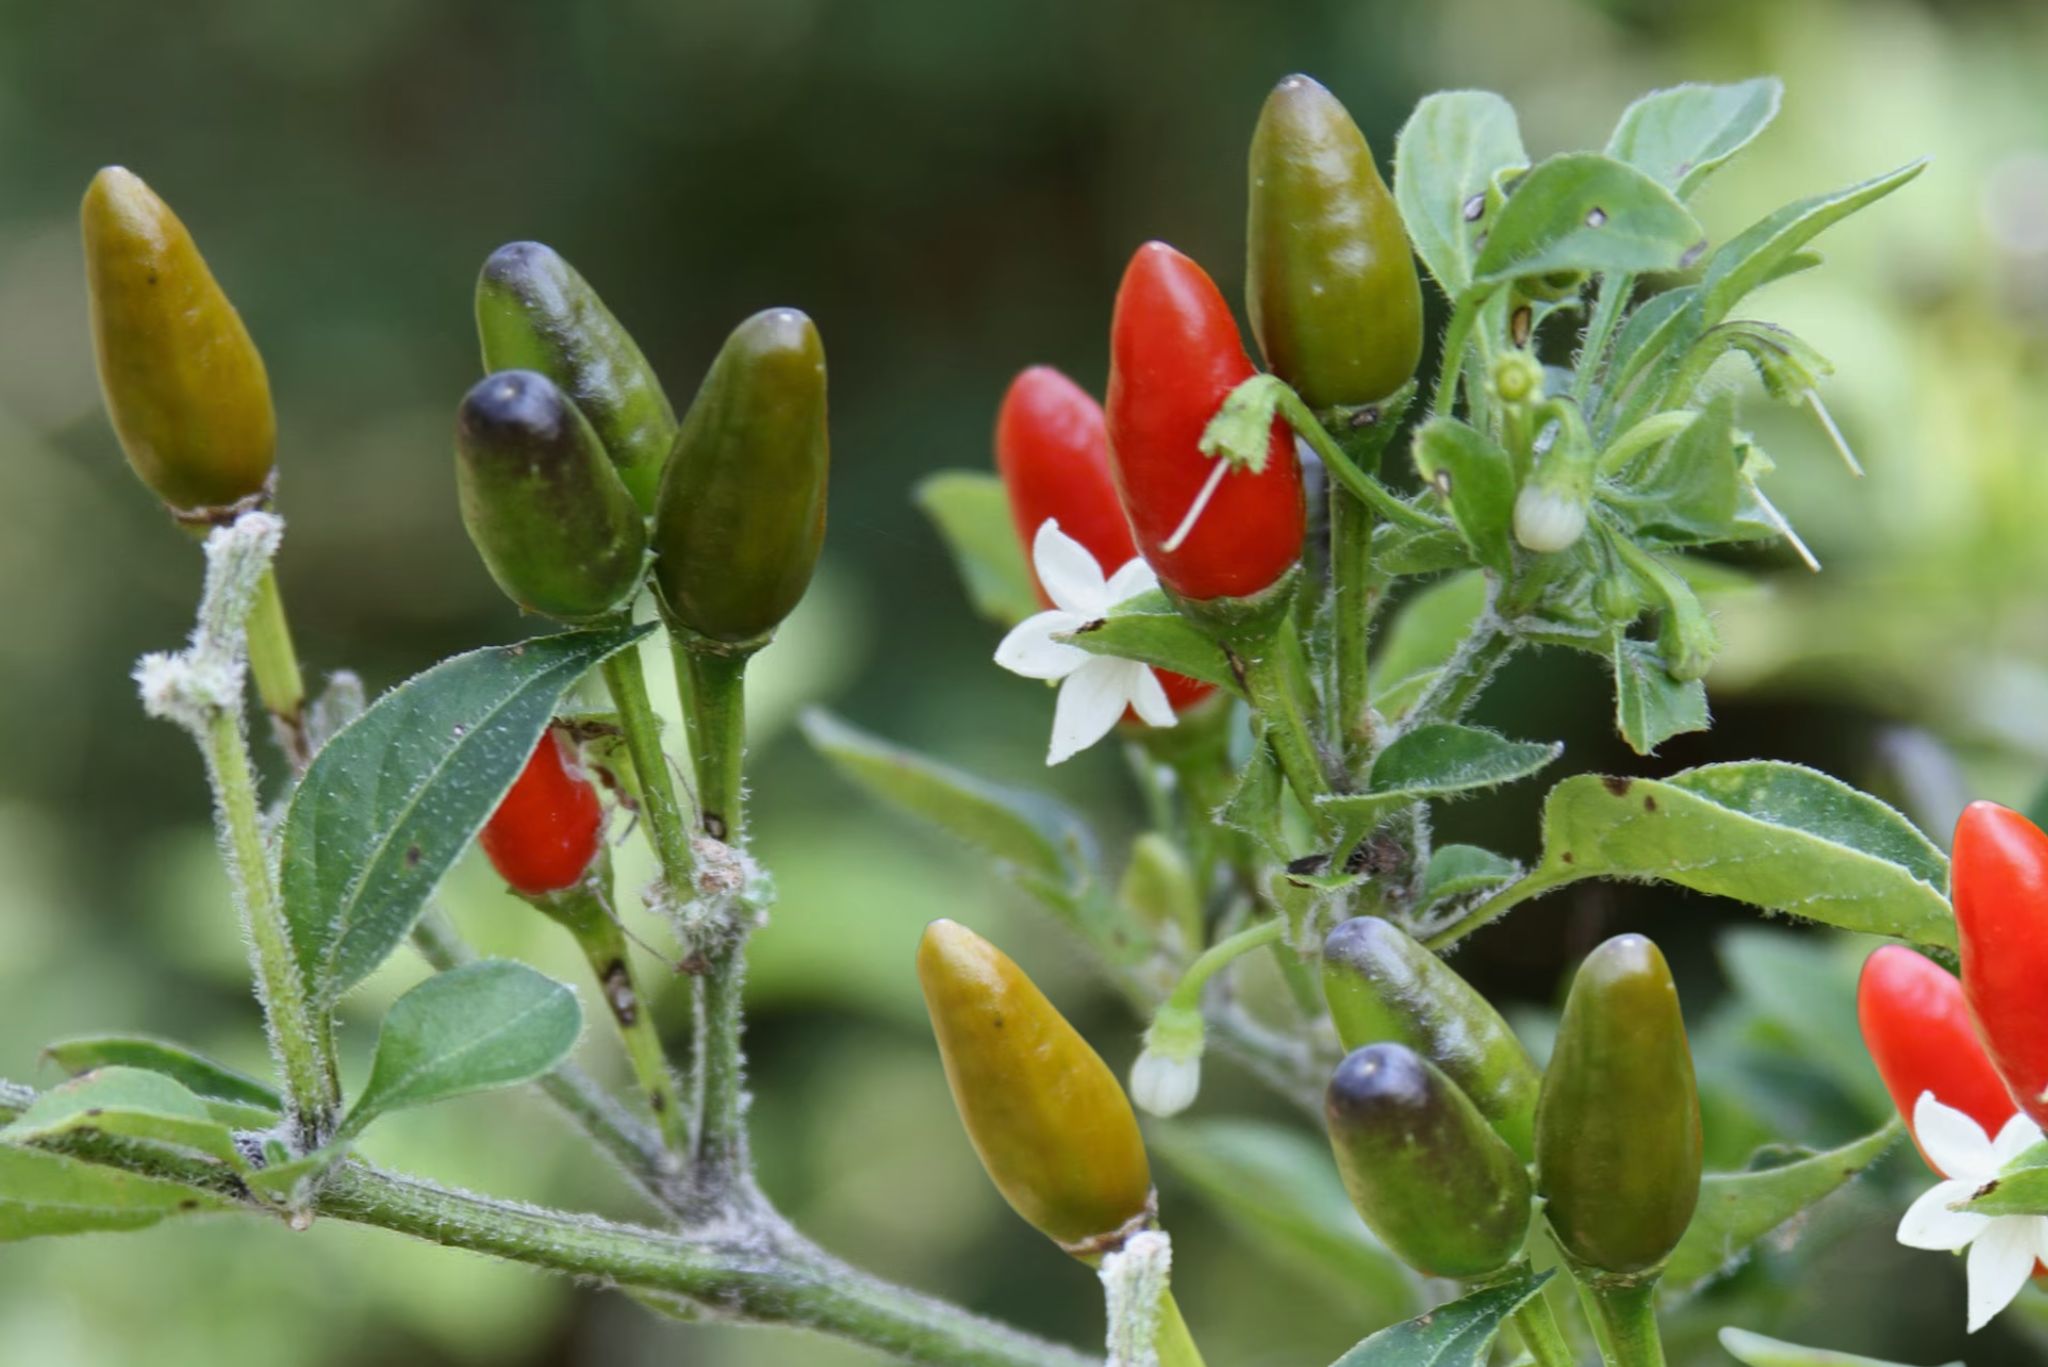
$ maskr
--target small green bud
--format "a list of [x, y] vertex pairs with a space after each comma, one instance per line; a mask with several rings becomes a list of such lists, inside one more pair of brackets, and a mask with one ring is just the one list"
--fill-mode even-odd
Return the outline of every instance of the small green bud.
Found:
[[1541, 363], [1530, 352], [1520, 349], [1511, 349], [1502, 353], [1495, 362], [1492, 376], [1495, 393], [1504, 403], [1515, 404], [1532, 403], [1542, 400], [1544, 387], [1544, 372]]
[[1464, 1093], [1432, 1063], [1403, 1045], [1383, 1042], [1356, 1050], [1341, 1063], [1326, 1091], [1326, 1121], [1339, 1173], [1358, 1212], [1389, 1249], [1426, 1275], [1470, 1279], [1499, 1271], [1521, 1254], [1531, 1218], [1531, 1187], [1524, 1164], [1487, 1123]]
[[523, 609], [570, 622], [593, 620], [628, 606], [645, 572], [646, 524], [585, 417], [546, 376], [530, 371], [511, 371], [486, 377], [469, 391], [459, 409], [456, 438], [457, 482], [464, 523], [495, 581]]
[[555, 250], [536, 242], [513, 242], [497, 249], [486, 261], [476, 285], [476, 314], [485, 371], [525, 369], [546, 375], [569, 396], [593, 427], [641, 511], [651, 513], [662, 470], [678, 427], [671, 404], [640, 349], [586, 281]]
[[1176, 843], [1160, 832], [1145, 832], [1133, 842], [1130, 859], [1118, 889], [1118, 901], [1155, 935], [1177, 936], [1181, 948], [1191, 951], [1201, 948], [1203, 937], [1203, 910], [1193, 871]]

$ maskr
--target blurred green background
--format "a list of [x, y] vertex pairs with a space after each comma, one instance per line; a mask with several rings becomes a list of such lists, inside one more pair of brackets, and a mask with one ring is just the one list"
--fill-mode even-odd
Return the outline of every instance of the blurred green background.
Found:
[[[798, 705], [822, 701], [868, 728], [1010, 781], [1048, 785], [1125, 832], [1132, 795], [1108, 747], [1046, 775], [1044, 694], [988, 664], [995, 633], [973, 618], [907, 492], [929, 470], [985, 464], [994, 402], [1016, 368], [1050, 360], [1099, 387], [1110, 296], [1126, 255], [1145, 237], [1172, 239], [1238, 293], [1244, 147], [1265, 88], [1293, 69], [1313, 72], [1347, 102], [1383, 157], [1414, 99], [1435, 87], [1490, 86], [1516, 102], [1533, 153], [1600, 144], [1624, 103], [1654, 85], [1779, 73], [1789, 86], [1781, 122], [1705, 191], [1700, 213], [1718, 238], [1779, 203], [1933, 153], [1918, 184], [1822, 240], [1828, 268], [1778, 286], [1758, 305], [1839, 362], [1826, 395], [1870, 472], [1851, 481], [1805, 412], [1748, 413], [1785, 468], [1772, 491], [1828, 567], [1814, 579], [1777, 551], [1757, 557], [1763, 587], [1716, 603], [1729, 651], [1711, 682], [1720, 728], [1638, 762], [1611, 737], [1601, 673], [1576, 657], [1519, 661], [1485, 715], [1518, 735], [1564, 738], [1570, 766], [1640, 772], [1747, 754], [1799, 759], [1888, 793], [1941, 839], [1965, 793], [2023, 803], [2048, 765], [2048, 451], [2048, 6], [2004, 4], [1444, 0], [1441, 4], [843, 0], [295, 4], [257, 0], [62, 5], [0, 2], [0, 899], [0, 1075], [48, 1083], [40, 1043], [89, 1029], [146, 1028], [261, 1065], [242, 954], [212, 855], [200, 768], [182, 735], [139, 714], [127, 669], [187, 630], [199, 559], [128, 476], [96, 400], [75, 226], [76, 199], [101, 163], [138, 169], [185, 217], [268, 357], [281, 416], [285, 586], [306, 658], [385, 687], [449, 652], [528, 631], [490, 584], [457, 523], [449, 448], [452, 406], [478, 370], [467, 302], [476, 266], [502, 240], [543, 238], [578, 264], [637, 335], [681, 405], [730, 324], [771, 303], [809, 309], [831, 351], [836, 469], [829, 552], [812, 597], [761, 664], [753, 783], [759, 843], [783, 894], [751, 979], [757, 1137], [767, 1186], [810, 1234], [871, 1268], [1078, 1343], [1100, 1341], [1094, 1281], [1013, 1219], [980, 1174], [952, 1116], [908, 970], [917, 928], [956, 915], [1004, 941], [1121, 1068], [1139, 1029], [1066, 944], [964, 858], [857, 800], [788, 727]], [[622, 1300], [330, 1222], [302, 1235], [239, 1220], [0, 1248], [0, 1360], [49, 1366], [859, 1364], [871, 1354], [779, 1332], [665, 1326]], [[1853, 948], [1781, 927], [1718, 940], [1742, 914], [1674, 894], [1589, 887], [1543, 901], [1475, 944], [1459, 965], [1540, 1023], [1573, 957], [1618, 928], [1648, 929], [1675, 951], [1699, 1045], [1714, 1160], [1738, 1166], [1756, 1141], [1840, 1142], [1882, 1113], [1853, 1037]], [[1703, 1331], [1723, 1322], [1917, 1363], [1963, 1355], [1961, 1266], [1892, 1245], [1891, 1223], [1925, 1176], [1909, 1153], [1835, 1203], [1678, 1326], [1675, 1359], [1726, 1363]], [[1182, 1302], [1216, 1364], [1321, 1364], [1373, 1326], [1365, 1299], [1268, 1257], [1166, 1174]], [[498, 1194], [633, 1209], [537, 1101], [499, 1095], [392, 1119], [371, 1155]], [[450, 897], [477, 939], [580, 980], [558, 936], [467, 866]], [[1525, 854], [1534, 846], [1534, 792], [1459, 807], [1450, 833]], [[2040, 1360], [2037, 1304], [1967, 1344], [1973, 1367]], [[397, 964], [351, 1003], [356, 1066], [376, 1011], [419, 971]], [[1218, 1065], [1204, 1112], [1279, 1115], [1262, 1093]]]

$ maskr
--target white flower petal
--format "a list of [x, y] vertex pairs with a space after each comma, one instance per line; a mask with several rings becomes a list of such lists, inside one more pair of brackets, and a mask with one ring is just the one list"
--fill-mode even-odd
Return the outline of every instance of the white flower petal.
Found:
[[1033, 563], [1039, 581], [1057, 608], [1091, 619], [1101, 616], [1114, 601], [1106, 596], [1106, 587], [1102, 572], [1093, 555], [1076, 541], [1061, 531], [1055, 519], [1048, 519], [1038, 530], [1033, 545]]
[[1148, 563], [1141, 558], [1133, 558], [1117, 570], [1106, 585], [1106, 594], [1111, 604], [1120, 603], [1157, 587], [1158, 583], [1156, 574]]
[[1047, 680], [1063, 679], [1095, 657], [1077, 647], [1053, 640], [1054, 634], [1070, 632], [1085, 624], [1085, 620], [1070, 613], [1053, 610], [1037, 614], [1018, 624], [1003, 638], [994, 655], [995, 662], [1003, 668], [1028, 678]]
[[1967, 1263], [1968, 1287], [1968, 1330], [1973, 1333], [1982, 1328], [2017, 1296], [2032, 1274], [2038, 1249], [2033, 1217], [2006, 1217], [1997, 1219], [1972, 1244]]
[[1955, 1251], [1971, 1243], [1992, 1223], [1992, 1217], [1949, 1209], [1953, 1204], [1969, 1199], [1977, 1189], [1976, 1184], [1943, 1180], [1915, 1201], [1902, 1218], [1896, 1236], [1899, 1243], [1908, 1247], [1936, 1251]]
[[2016, 1112], [2002, 1128], [1992, 1143], [1995, 1158], [2001, 1168], [2029, 1149], [2044, 1141], [2042, 1131], [2024, 1112]]
[[1132, 662], [1136, 669], [1128, 688], [1130, 702], [1140, 719], [1153, 727], [1171, 727], [1177, 724], [1177, 717], [1156, 672], [1149, 666]]
[[1138, 1107], [1153, 1116], [1168, 1118], [1184, 1112], [1198, 1097], [1201, 1078], [1201, 1056], [1199, 1052], [1190, 1057], [1176, 1057], [1146, 1049], [1134, 1063], [1129, 1076], [1129, 1096]]
[[1912, 1129], [1922, 1148], [1941, 1174], [1955, 1180], [1980, 1184], [1995, 1176], [2000, 1165], [1989, 1140], [1975, 1121], [1963, 1113], [1940, 1103], [1931, 1091], [1922, 1093], [1915, 1106]]
[[1123, 666], [1129, 663], [1106, 657], [1091, 657], [1088, 662], [1067, 676], [1059, 691], [1047, 764], [1056, 765], [1101, 739], [1117, 723], [1128, 703]]

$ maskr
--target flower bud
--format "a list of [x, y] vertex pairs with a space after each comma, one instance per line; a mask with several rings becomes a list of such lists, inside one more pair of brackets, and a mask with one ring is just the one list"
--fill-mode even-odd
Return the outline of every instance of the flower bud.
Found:
[[1543, 554], [1566, 550], [1576, 543], [1586, 530], [1597, 455], [1577, 406], [1554, 399], [1539, 409], [1538, 421], [1552, 417], [1555, 423], [1547, 430], [1548, 446], [1537, 454], [1536, 465], [1518, 493], [1512, 518], [1516, 540], [1526, 549]]
[[238, 313], [220, 288], [183, 223], [141, 179], [122, 167], [105, 167], [93, 178], [81, 209], [93, 338], [103, 398], [134, 473], [175, 513], [203, 521], [223, 520], [227, 512], [268, 492], [275, 457], [275, 419], [265, 366]]
[[1531, 1189], [1525, 1166], [1454, 1083], [1424, 1058], [1400, 1044], [1382, 1043], [1355, 1050], [1338, 1068], [1326, 1092], [1326, 1119], [1339, 1173], [1360, 1215], [1392, 1252], [1427, 1275], [1470, 1279], [1498, 1271], [1520, 1255], [1531, 1218]]
[[1108, 1249], [1126, 1228], [1148, 1217], [1152, 1200], [1149, 1166], [1131, 1106], [1105, 1063], [1010, 958], [980, 936], [948, 919], [928, 925], [918, 949], [918, 973], [956, 1108], [986, 1171], [1017, 1214], [1078, 1257], [1093, 1257]]
[[809, 317], [794, 309], [772, 309], [753, 315], [734, 330], [717, 357], [684, 418], [663, 476], [655, 510], [656, 583], [670, 624], [714, 640], [737, 644], [755, 642], [769, 634], [801, 600], [815, 567], [824, 536], [829, 458], [825, 358], [819, 334]]
[[643, 578], [646, 536], [644, 522], [589, 423], [550, 379], [533, 371], [510, 371], [488, 377], [468, 391], [459, 410], [456, 435], [457, 483], [464, 523], [495, 581], [523, 609], [570, 622], [596, 619], [628, 605]]
[[1152, 1115], [1166, 1119], [1187, 1110], [1199, 1094], [1202, 1057], [1205, 1045], [1205, 1026], [1199, 1010], [1176, 1006], [1170, 1002], [1160, 1008], [1146, 1034], [1143, 1051], [1133, 1065], [1130, 1076], [1130, 1096], [1139, 1108]]
[[636, 343], [581, 275], [551, 248], [536, 242], [514, 242], [498, 248], [486, 261], [476, 285], [476, 313], [484, 367], [487, 372], [521, 369], [543, 373], [569, 396], [597, 434], [641, 511], [651, 513], [664, 463], [675, 440], [677, 422], [671, 403]]

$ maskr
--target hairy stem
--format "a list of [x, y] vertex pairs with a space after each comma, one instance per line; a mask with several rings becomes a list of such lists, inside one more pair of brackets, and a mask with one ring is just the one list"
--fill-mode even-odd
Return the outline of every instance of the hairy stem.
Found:
[[635, 769], [652, 843], [671, 896], [686, 897], [692, 885], [694, 865], [685, 823], [677, 799], [666, 753], [661, 743], [659, 722], [650, 700], [638, 645], [613, 654], [602, 665], [603, 676], [619, 715], [628, 750]]
[[1594, 313], [1584, 335], [1573, 383], [1572, 398], [1582, 409], [1590, 398], [1594, 377], [1601, 371], [1604, 357], [1634, 287], [1635, 276], [1627, 272], [1605, 272], [1600, 276], [1597, 302]]
[[1655, 1313], [1654, 1278], [1639, 1283], [1624, 1285], [1593, 1285], [1588, 1287], [1588, 1299], [1596, 1314], [1602, 1331], [1604, 1351], [1610, 1367], [1664, 1367], [1665, 1359]]
[[1326, 764], [1308, 720], [1304, 704], [1312, 697], [1290, 619], [1282, 618], [1275, 631], [1256, 645], [1231, 653], [1242, 675], [1253, 708], [1264, 725], [1266, 737], [1285, 777], [1306, 809], [1316, 814], [1316, 799], [1333, 791]]
[[249, 669], [259, 697], [270, 717], [276, 741], [296, 774], [311, 760], [304, 731], [306, 692], [274, 567], [265, 568], [246, 620], [246, 644]]
[[1336, 711], [1335, 730], [1347, 772], [1359, 772], [1372, 756], [1373, 724], [1368, 690], [1370, 633], [1373, 610], [1383, 586], [1373, 571], [1372, 542], [1373, 512], [1365, 503], [1340, 485], [1330, 489], [1332, 614]]
[[1574, 1367], [1575, 1360], [1546, 1297], [1540, 1292], [1514, 1313], [1511, 1318], [1526, 1349], [1538, 1367]]

